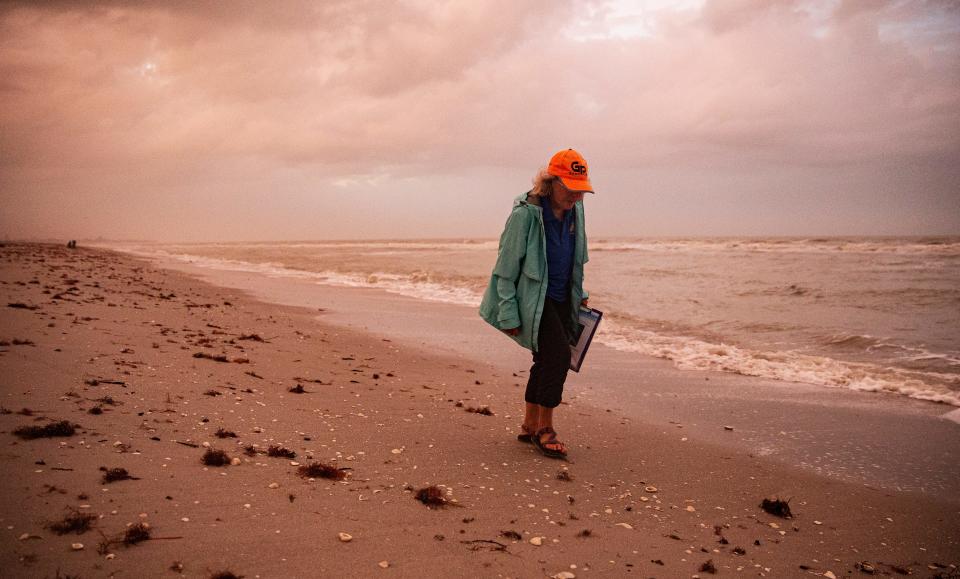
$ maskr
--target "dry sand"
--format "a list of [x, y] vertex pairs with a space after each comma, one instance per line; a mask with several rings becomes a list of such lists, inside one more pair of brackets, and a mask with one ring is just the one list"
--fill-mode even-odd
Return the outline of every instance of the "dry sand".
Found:
[[[954, 498], [875, 489], [812, 475], [748, 453], [668, 433], [658, 424], [633, 421], [578, 400], [565, 406], [562, 435], [572, 447], [570, 464], [547, 459], [515, 440], [523, 379], [454, 357], [438, 355], [317, 321], [314, 309], [272, 305], [109, 251], [30, 244], [0, 246], [0, 436], [5, 440], [0, 568], [4, 577], [115, 577], [208, 576], [227, 570], [246, 577], [550, 577], [681, 577], [736, 576], [796, 577], [910, 573], [922, 577], [957, 577], [960, 560], [960, 501]], [[48, 425], [61, 420], [78, 425], [74, 436], [27, 440], [13, 435], [16, 428]], [[94, 515], [89, 532], [58, 536], [48, 527], [71, 512]], [[302, 479], [297, 469], [318, 460], [344, 470], [343, 481]], [[775, 495], [789, 499], [794, 518], [781, 519], [759, 509], [762, 498]], [[451, 504], [432, 510], [414, 498], [417, 490], [437, 484]], [[239, 460], [239, 464], [213, 468], [200, 462], [207, 445]], [[150, 539], [130, 546], [116, 540], [137, 523], [149, 524]], [[134, 479], [105, 483], [103, 469], [124, 468]], [[296, 452], [294, 459], [262, 454], [273, 444]], [[235, 432], [236, 438], [217, 438], [218, 428]], [[488, 406], [491, 416], [466, 410]]]

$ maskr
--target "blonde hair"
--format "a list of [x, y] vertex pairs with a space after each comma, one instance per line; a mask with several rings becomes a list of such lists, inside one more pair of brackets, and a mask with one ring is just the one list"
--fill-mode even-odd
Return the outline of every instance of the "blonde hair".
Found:
[[533, 188], [531, 192], [532, 195], [541, 197], [550, 196], [553, 191], [553, 183], [557, 178], [557, 177], [549, 173], [546, 168], [542, 168], [533, 179]]

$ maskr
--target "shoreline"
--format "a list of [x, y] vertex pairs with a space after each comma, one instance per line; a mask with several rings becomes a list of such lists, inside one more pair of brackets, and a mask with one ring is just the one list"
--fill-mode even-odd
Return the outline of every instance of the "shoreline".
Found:
[[[3, 522], [6, 531], [0, 563], [15, 576], [52, 575], [56, 570], [87, 575], [160, 575], [180, 560], [185, 575], [200, 577], [227, 568], [249, 577], [372, 576], [456, 576], [523, 577], [574, 573], [577, 577], [638, 575], [668, 577], [697, 575], [709, 559], [721, 574], [780, 577], [855, 572], [865, 562], [882, 570], [908, 565], [918, 576], [935, 576], [929, 565], [956, 565], [960, 544], [960, 500], [943, 492], [901, 492], [838, 481], [749, 452], [750, 444], [728, 444], [714, 425], [738, 418], [730, 413], [744, 400], [709, 398], [686, 373], [650, 361], [643, 379], [687, 398], [648, 396], [641, 408], [613, 408], [625, 385], [591, 386], [596, 377], [578, 376], [558, 429], [571, 447], [571, 464], [545, 459], [515, 440], [523, 378], [508, 370], [529, 365], [525, 355], [492, 343], [492, 331], [477, 339], [469, 326], [450, 328], [450, 314], [468, 324], [466, 314], [434, 308], [436, 317], [406, 301], [394, 321], [356, 296], [325, 287], [318, 310], [258, 301], [258, 289], [222, 287], [115, 252], [8, 243], [0, 250], [4, 300], [38, 309], [3, 307], [4, 340], [30, 340], [33, 345], [3, 347], [0, 369], [5, 377], [0, 424], [6, 441]], [[112, 558], [96, 553], [96, 534], [57, 537], [42, 527], [69, 507], [98, 515], [96, 526], [110, 536], [136, 521], [148, 520], [159, 536], [184, 537], [111, 550]], [[289, 460], [238, 453], [246, 444], [281, 444], [297, 453], [296, 461], [320, 460], [353, 469], [344, 482], [304, 481]], [[75, 438], [24, 441], [10, 435], [15, 427], [65, 418], [84, 427]], [[408, 489], [440, 484], [459, 505], [433, 511], [416, 502]], [[226, 450], [242, 464], [221, 468], [204, 467], [198, 460], [204, 441]], [[760, 499], [774, 495], [791, 498], [794, 519], [779, 519], [758, 509]], [[897, 422], [955, 427], [919, 408], [895, 414]], [[448, 328], [443, 349], [434, 348], [411, 319]], [[100, 466], [127, 468], [140, 479], [100, 485]], [[630, 382], [613, 352], [591, 350], [590, 363], [609, 366]], [[751, 400], [750, 413], [782, 405], [795, 412], [803, 400]], [[815, 413], [763, 418], [817, 426], [822, 417]], [[459, 354], [476, 339], [485, 347], [486, 364]], [[107, 396], [120, 403], [95, 416], [88, 411]], [[674, 421], [701, 414], [698, 403], [708, 401], [719, 416]], [[192, 356], [200, 351], [247, 363], [221, 363]], [[234, 429], [238, 439], [216, 439], [215, 428]], [[490, 406], [492, 417], [463, 411], [471, 407]], [[737, 388], [764, 390], [771, 386], [748, 380]], [[86, 384], [85, 380], [118, 379], [126, 384]], [[15, 413], [24, 406], [35, 411], [33, 418]], [[737, 422], [733, 434], [745, 433], [747, 422]], [[340, 542], [337, 532], [351, 533], [353, 541]], [[309, 394], [288, 392], [299, 382]], [[851, 396], [867, 408], [883, 406]], [[85, 542], [84, 550], [71, 551], [70, 543]], [[344, 311], [357, 327], [343, 326]], [[239, 338], [255, 334], [266, 341]]]
[[[906, 490], [937, 494], [949, 500], [960, 497], [960, 450], [955, 407], [946, 404], [908, 398], [892, 393], [851, 390], [709, 370], [682, 370], [669, 361], [594, 343], [582, 374], [571, 373], [564, 398], [609, 408], [628, 419], [652, 425], [683, 426], [686, 435], [729, 448], [779, 460], [783, 464], [838, 479], [898, 491]], [[258, 273], [207, 268], [173, 259], [150, 259], [156, 266], [186, 274], [214, 285], [245, 291], [264, 302], [308, 308], [320, 303], [326, 306], [318, 315], [322, 322], [387, 338], [430, 353], [441, 353], [486, 365], [492, 371], [516, 373], [523, 377], [530, 366], [529, 353], [495, 332], [478, 318], [475, 308], [455, 304], [428, 302], [372, 288], [346, 288], [321, 284], [307, 278], [274, 277]], [[724, 430], [724, 426], [735, 426], [737, 435]]]

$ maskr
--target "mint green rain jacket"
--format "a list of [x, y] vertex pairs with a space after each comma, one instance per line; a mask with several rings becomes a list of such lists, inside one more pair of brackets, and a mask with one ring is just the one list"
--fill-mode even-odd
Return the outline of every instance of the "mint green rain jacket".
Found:
[[[537, 350], [539, 326], [547, 289], [547, 262], [542, 210], [539, 198], [528, 193], [517, 197], [500, 239], [498, 257], [480, 307], [480, 316], [499, 330], [520, 327], [519, 335], [511, 337], [522, 346], [533, 351]], [[582, 201], [574, 205], [576, 233], [573, 268], [571, 278], [571, 319], [566, 327], [576, 328], [579, 305], [589, 295], [583, 289], [583, 266], [588, 260], [587, 244]]]

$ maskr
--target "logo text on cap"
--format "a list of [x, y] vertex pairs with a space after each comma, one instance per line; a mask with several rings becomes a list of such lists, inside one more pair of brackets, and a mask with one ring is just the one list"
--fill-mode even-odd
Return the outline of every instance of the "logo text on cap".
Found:
[[581, 175], [586, 175], [588, 169], [578, 161], [572, 161], [570, 168], [573, 173]]

